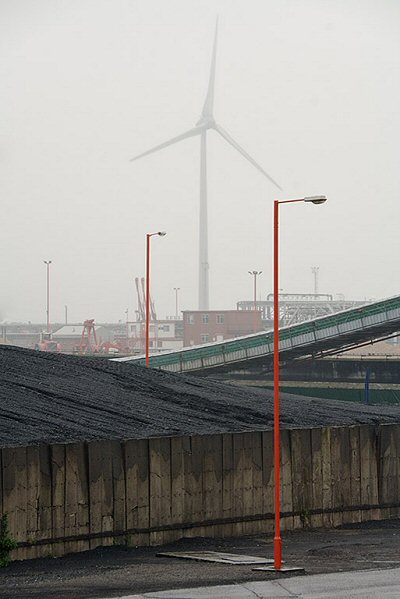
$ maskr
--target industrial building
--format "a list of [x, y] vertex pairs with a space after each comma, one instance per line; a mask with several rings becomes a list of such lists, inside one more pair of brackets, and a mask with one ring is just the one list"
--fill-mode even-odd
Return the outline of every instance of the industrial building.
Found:
[[250, 333], [262, 331], [264, 327], [262, 321], [260, 311], [219, 310], [207, 311], [202, 310], [200, 311], [183, 311], [183, 343], [184, 347], [220, 341], [245, 335]]

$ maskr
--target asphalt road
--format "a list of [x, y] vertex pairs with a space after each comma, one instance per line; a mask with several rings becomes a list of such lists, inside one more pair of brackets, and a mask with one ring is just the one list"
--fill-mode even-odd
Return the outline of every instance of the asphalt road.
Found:
[[[283, 538], [283, 555], [285, 562], [291, 565], [304, 567], [306, 576], [292, 578], [287, 574], [283, 579], [274, 573], [255, 571], [248, 565], [231, 565], [220, 563], [208, 563], [162, 557], [156, 557], [160, 551], [189, 551], [212, 550], [272, 558], [273, 552], [272, 536], [261, 536], [236, 539], [186, 539], [164, 547], [136, 548], [109, 547], [56, 559], [51, 558], [12, 563], [9, 567], [0, 570], [0, 599], [112, 599], [128, 596], [152, 596], [163, 591], [163, 597], [192, 597], [186, 589], [203, 588], [203, 597], [219, 597], [209, 588], [221, 585], [249, 588], [255, 583], [268, 584], [266, 589], [289, 588], [306, 589], [307, 578], [318, 581], [321, 574], [334, 575], [323, 580], [337, 580], [344, 571], [349, 575], [342, 578], [344, 586], [357, 579], [362, 581], [369, 580], [369, 570], [380, 570], [382, 574], [377, 575], [374, 583], [379, 588], [380, 581], [391, 581], [395, 571], [400, 584], [400, 519], [390, 521], [356, 524], [338, 529], [300, 530], [285, 534]], [[343, 586], [343, 594], [329, 595], [325, 597], [352, 597], [347, 587]], [[361, 589], [364, 594], [353, 595], [365, 599], [369, 596], [357, 582], [354, 588], [356, 593]], [[224, 589], [222, 596], [237, 597], [231, 589]], [[280, 583], [271, 587], [270, 583], [278, 578]], [[389, 599], [391, 595], [370, 595]], [[384, 592], [393, 591], [387, 584]], [[397, 590], [393, 597], [399, 599], [400, 594]], [[326, 591], [332, 592], [333, 587], [326, 586]], [[319, 598], [326, 599], [321, 590]], [[168, 589], [181, 589], [179, 593]], [[310, 586], [308, 592], [315, 592]]]

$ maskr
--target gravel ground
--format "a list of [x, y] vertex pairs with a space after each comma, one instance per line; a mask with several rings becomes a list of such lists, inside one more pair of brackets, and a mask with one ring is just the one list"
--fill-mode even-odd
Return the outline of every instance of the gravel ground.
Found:
[[[90, 358], [38, 352], [7, 346], [0, 346], [0, 446], [98, 439], [117, 439], [184, 434], [205, 434], [273, 428], [273, 404], [272, 391], [243, 388], [211, 379], [172, 374], [99, 358]], [[400, 422], [400, 406], [362, 406], [353, 403], [281, 394], [281, 422], [283, 427], [302, 427]]]
[[[216, 551], [273, 558], [272, 535], [236, 539], [186, 539], [161, 548], [134, 548], [108, 547], [55, 559], [48, 558], [13, 563], [7, 568], [0, 570], [0, 599], [95, 599], [171, 589], [239, 583], [277, 578], [274, 573], [252, 571], [252, 566], [197, 562], [156, 556], [161, 551]], [[356, 524], [334, 530], [297, 530], [283, 535], [283, 557], [285, 562], [291, 565], [304, 567], [306, 574], [317, 574], [333, 572], [392, 568], [400, 566], [400, 519], [381, 522]]]

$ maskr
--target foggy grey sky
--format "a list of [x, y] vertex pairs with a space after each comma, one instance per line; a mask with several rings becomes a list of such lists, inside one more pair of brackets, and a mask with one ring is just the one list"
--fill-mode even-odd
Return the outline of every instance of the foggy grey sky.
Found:
[[[192, 138], [132, 164], [128, 159], [193, 126], [199, 119], [206, 92], [216, 14], [220, 20], [214, 117], [284, 188], [283, 198], [325, 193], [330, 201], [322, 207], [301, 204], [281, 208], [281, 286], [286, 293], [313, 291], [312, 265], [320, 266], [320, 291], [355, 298], [379, 298], [400, 293], [398, 272], [400, 199], [399, 141], [400, 137], [400, 3], [395, 0], [62, 0], [0, 0], [0, 190], [1, 196], [0, 319], [45, 321], [45, 259], [53, 259], [51, 320], [63, 321], [65, 303], [71, 320], [118, 321], [128, 306], [132, 319], [136, 301], [132, 277], [144, 275], [145, 232], [166, 229], [167, 237], [153, 239], [153, 292], [159, 317], [174, 314], [174, 287], [181, 287], [181, 308], [197, 308], [198, 252], [199, 138]], [[209, 256], [211, 309], [234, 308], [237, 300], [252, 298], [252, 281], [247, 270], [263, 270], [259, 280], [262, 297], [272, 290], [272, 204], [276, 189], [212, 130], [208, 135]]]

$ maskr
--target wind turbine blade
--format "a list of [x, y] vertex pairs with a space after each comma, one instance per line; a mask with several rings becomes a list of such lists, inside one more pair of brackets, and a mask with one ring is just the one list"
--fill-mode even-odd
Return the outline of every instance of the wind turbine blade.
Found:
[[214, 91], [215, 78], [216, 64], [217, 40], [218, 32], [218, 17], [216, 21], [214, 40], [212, 56], [208, 89], [205, 101], [202, 112], [202, 117], [213, 117]]
[[154, 147], [149, 150], [134, 157], [129, 161], [134, 161], [140, 158], [150, 154], [158, 151], [185, 139], [194, 136], [201, 134], [203, 127], [194, 127], [186, 132], [171, 139], [165, 142]]
[[246, 152], [222, 127], [216, 124], [214, 127], [216, 131], [244, 157], [255, 167], [276, 186], [279, 190], [283, 190], [282, 189], [277, 182], [273, 180], [267, 172]]

